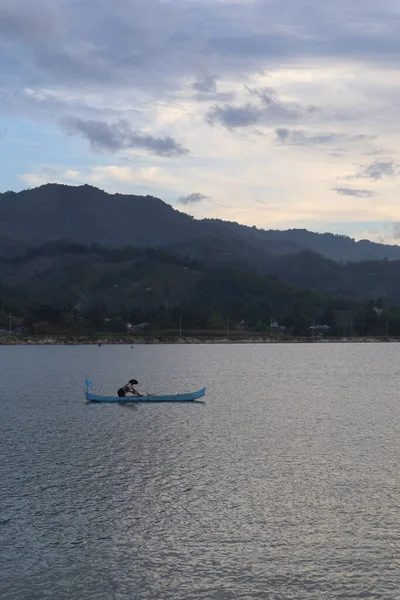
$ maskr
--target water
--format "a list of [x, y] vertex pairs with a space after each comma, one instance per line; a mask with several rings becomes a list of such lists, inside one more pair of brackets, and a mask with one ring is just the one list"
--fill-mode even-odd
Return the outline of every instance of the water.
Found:
[[[314, 345], [227, 345], [75, 347], [0, 347], [0, 597], [4, 600], [208, 599], [329, 600], [341, 598], [400, 599], [400, 493], [399, 344]], [[93, 379], [100, 393], [112, 393], [131, 376], [140, 379], [142, 391], [172, 393], [207, 387], [206, 405], [85, 405], [82, 391], [85, 375]]]

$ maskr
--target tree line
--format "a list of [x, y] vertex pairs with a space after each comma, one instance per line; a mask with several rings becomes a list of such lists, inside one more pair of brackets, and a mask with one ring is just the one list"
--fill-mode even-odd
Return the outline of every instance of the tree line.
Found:
[[260, 310], [254, 316], [250, 313], [237, 315], [214, 307], [176, 306], [169, 310], [162, 306], [147, 310], [142, 307], [132, 306], [130, 310], [121, 311], [101, 304], [89, 306], [80, 310], [72, 305], [56, 306], [45, 304], [35, 307], [26, 306], [24, 309], [2, 302], [0, 306], [0, 327], [2, 331], [32, 335], [36, 334], [55, 333], [94, 335], [98, 333], [132, 334], [144, 332], [169, 332], [177, 334], [179, 330], [229, 333], [250, 332], [272, 335], [311, 337], [323, 335], [331, 337], [354, 336], [400, 336], [400, 306], [385, 306], [382, 300], [372, 300], [356, 307], [346, 308], [322, 305], [311, 310], [304, 304], [297, 303], [279, 318], [266, 308], [263, 314]]

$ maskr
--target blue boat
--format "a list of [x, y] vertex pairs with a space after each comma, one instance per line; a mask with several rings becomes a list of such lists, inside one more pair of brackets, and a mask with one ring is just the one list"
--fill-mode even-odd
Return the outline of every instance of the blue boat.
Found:
[[170, 402], [191, 403], [205, 403], [198, 400], [205, 395], [205, 387], [197, 391], [188, 393], [169, 395], [155, 395], [133, 396], [117, 397], [119, 396], [103, 396], [95, 394], [86, 389], [85, 391], [85, 395], [87, 402], [100, 403], [149, 403], [162, 402], [166, 403]]

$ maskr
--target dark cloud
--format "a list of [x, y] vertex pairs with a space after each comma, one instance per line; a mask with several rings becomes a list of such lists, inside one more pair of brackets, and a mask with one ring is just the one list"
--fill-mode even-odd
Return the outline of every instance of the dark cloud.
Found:
[[166, 157], [184, 155], [190, 152], [169, 136], [161, 137], [157, 137], [144, 133], [133, 131], [127, 121], [120, 120], [112, 124], [103, 121], [89, 120], [84, 120], [79, 118], [71, 117], [62, 120], [61, 123], [65, 130], [71, 134], [80, 134], [89, 141], [92, 148], [97, 151], [103, 151], [114, 152], [129, 148], [146, 150], [153, 154]]
[[191, 193], [190, 195], [186, 196], [181, 196], [178, 200], [178, 202], [184, 205], [188, 205], [200, 202], [205, 200], [209, 198], [210, 197], [203, 194], [196, 192], [198, 193]]
[[200, 102], [208, 102], [212, 101], [217, 102], [224, 102], [226, 103], [232, 101], [236, 95], [232, 92], [223, 92], [209, 93], [205, 94], [205, 93], [198, 92], [192, 96], [193, 99]]
[[[307, 132], [309, 119], [348, 119], [352, 105], [367, 119], [367, 113], [361, 96], [368, 84], [376, 95], [372, 108], [379, 105], [376, 101], [385, 85], [390, 99], [395, 82], [378, 77], [372, 82], [368, 80], [368, 68], [396, 63], [400, 50], [399, 13], [393, 0], [336, 0], [332, 3], [315, 0], [230, 0], [176, 1], [151, 0], [0, 0], [0, 60], [1, 74], [0, 107], [4, 109], [2, 98], [6, 98], [6, 112], [17, 111], [27, 119], [46, 117], [59, 120], [64, 115], [75, 115], [73, 120], [63, 121], [66, 131], [84, 136], [94, 148], [113, 152], [129, 148], [140, 148], [162, 156], [185, 155], [188, 151], [172, 137], [157, 137], [136, 130], [125, 121], [116, 121], [120, 116], [125, 117], [133, 107], [148, 110], [151, 119], [162, 103], [176, 105], [189, 94], [191, 100], [208, 101], [211, 106], [206, 115], [207, 122], [231, 129], [267, 126], [277, 130], [277, 142], [288, 144], [331, 144], [336, 140], [329, 130], [334, 127], [326, 125], [327, 133], [315, 135]], [[241, 101], [221, 95], [229, 80], [236, 91], [238, 81], [265, 81], [268, 73], [289, 68], [284, 77], [270, 78], [271, 82], [279, 81], [285, 93], [309, 98], [316, 84], [319, 97], [326, 98], [326, 79], [300, 78], [295, 73], [306, 73], [309, 68], [321, 73], [321, 65], [331, 68], [338, 65], [339, 72], [344, 74], [343, 83], [333, 90], [332, 103], [341, 103], [343, 89], [343, 110], [332, 106], [328, 117], [315, 107], [287, 101], [288, 96], [279, 97], [272, 88], [249, 89], [249, 96]], [[392, 174], [375, 166], [359, 171], [358, 177], [376, 180]], [[23, 97], [25, 87], [38, 92], [54, 92], [54, 96]], [[89, 112], [92, 105], [115, 113]], [[379, 128], [379, 114], [371, 126]], [[384, 129], [393, 114], [385, 115]], [[349, 76], [359, 71], [360, 78]], [[150, 104], [153, 98], [160, 104]]]
[[253, 89], [245, 86], [249, 93], [259, 98], [264, 105], [269, 109], [269, 113], [279, 117], [292, 119], [300, 116], [317, 114], [319, 112], [319, 108], [313, 105], [304, 106], [304, 107], [294, 102], [281, 101], [275, 89], [269, 87], [260, 89]]
[[215, 78], [211, 76], [204, 76], [198, 79], [197, 79], [195, 83], [193, 84], [193, 88], [199, 92], [206, 93], [211, 93], [215, 94], [217, 90], [217, 86]]
[[320, 145], [343, 142], [358, 142], [365, 141], [372, 138], [365, 135], [357, 135], [351, 136], [344, 134], [331, 132], [315, 134], [312, 135], [300, 130], [292, 130], [285, 128], [278, 128], [275, 132], [277, 141], [282, 144], [298, 145], [302, 145], [306, 146], [311, 145]]
[[0, 37], [10, 40], [25, 40], [30, 42], [43, 44], [44, 41], [53, 39], [55, 43], [55, 36], [60, 33], [60, 20], [57, 8], [50, 0], [36, 0], [33, 2], [30, 0], [2, 0], [0, 4]]
[[[217, 33], [211, 35], [209, 43], [213, 51], [224, 55], [226, 62], [229, 58], [245, 63], [267, 60], [273, 64], [317, 56], [324, 58], [331, 57], [368, 60], [374, 63], [378, 61], [395, 61], [400, 45], [398, 30], [400, 18], [393, 2], [382, 0], [379, 4], [374, 0], [366, 0], [361, 7], [358, 0], [337, 0], [333, 3], [323, 3], [316, 0], [286, 0], [284, 4], [279, 0], [256, 0], [251, 3], [251, 9], [247, 2], [235, 11], [237, 17], [242, 20], [233, 27], [229, 23]], [[240, 8], [244, 12], [239, 16]]]
[[293, 132], [288, 129], [284, 128], [278, 128], [275, 133], [278, 140], [283, 143], [290, 143], [294, 136], [294, 133], [301, 134], [301, 132]]
[[246, 127], [257, 124], [261, 120], [262, 112], [259, 107], [249, 104], [242, 106], [236, 106], [225, 104], [224, 106], [214, 105], [208, 112], [206, 116], [206, 121], [211, 124], [219, 123], [231, 129], [235, 128]]
[[0, 8], [0, 35], [15, 45], [1, 48], [2, 84], [13, 79], [17, 69], [22, 83], [29, 71], [31, 86], [35, 82], [41, 85], [67, 83], [77, 87], [84, 82], [85, 87], [111, 83], [124, 87], [137, 87], [155, 90], [180, 89], [183, 78], [198, 76], [195, 89], [203, 93], [212, 92], [216, 78], [254, 73], [286, 64], [293, 64], [293, 60], [333, 57], [376, 62], [396, 61], [400, 48], [398, 29], [400, 17], [392, 0], [367, 0], [360, 5], [360, 0], [337, 0], [333, 3], [324, 3], [319, 0], [254, 0], [240, 3], [235, 0], [194, 2], [150, 0], [22, 0], [2, 0]]
[[269, 88], [261, 90], [253, 90], [245, 86], [247, 90], [251, 95], [256, 96], [259, 102], [256, 104], [250, 102], [244, 105], [238, 106], [230, 104], [218, 105], [212, 106], [206, 115], [206, 121], [211, 124], [218, 123], [230, 129], [261, 124], [267, 125], [284, 123], [296, 121], [302, 118], [312, 117], [318, 112], [318, 108], [314, 106], [302, 106], [296, 103], [283, 101], [277, 95], [275, 91]]
[[193, 96], [194, 100], [202, 102], [206, 101], [208, 102], [212, 101], [219, 102], [227, 102], [232, 101], [235, 95], [233, 92], [223, 91], [218, 91], [217, 86], [217, 81], [215, 77], [211, 76], [202, 76], [193, 83], [192, 87], [196, 92]]
[[372, 197], [376, 195], [374, 191], [363, 189], [357, 189], [345, 187], [337, 187], [332, 190], [341, 195], [350, 196], [360, 198], [367, 198]]
[[352, 178], [357, 179], [368, 179], [376, 181], [382, 179], [386, 177], [393, 177], [397, 172], [397, 164], [393, 161], [375, 161], [375, 162], [360, 169], [358, 173]]
[[284, 128], [278, 128], [275, 133], [278, 141], [283, 144], [300, 145], [312, 145], [325, 144], [335, 142], [337, 142], [340, 137], [340, 135], [333, 133], [328, 133], [316, 135], [309, 135], [301, 131], [295, 131]]

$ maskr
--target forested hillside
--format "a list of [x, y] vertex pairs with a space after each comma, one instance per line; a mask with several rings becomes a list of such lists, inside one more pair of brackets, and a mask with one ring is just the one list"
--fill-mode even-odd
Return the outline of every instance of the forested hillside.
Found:
[[129, 245], [144, 247], [174, 246], [176, 252], [186, 253], [191, 245], [193, 254], [202, 251], [212, 253], [213, 245], [207, 248], [206, 239], [217, 239], [225, 245], [227, 253], [246, 259], [248, 254], [261, 256], [265, 253], [280, 255], [294, 254], [308, 249], [334, 261], [391, 260], [400, 260], [400, 247], [374, 243], [367, 240], [356, 242], [349, 237], [294, 229], [283, 231], [260, 229], [214, 219], [195, 220], [190, 216], [173, 208], [160, 199], [150, 196], [110, 194], [91, 186], [70, 186], [55, 184], [48, 184], [34, 189], [0, 194], [0, 256], [9, 256], [29, 247], [36, 246], [55, 240], [65, 240], [83, 244], [95, 243], [111, 247], [124, 247]]
[[0, 260], [2, 315], [3, 327], [7, 326], [7, 314], [11, 313], [37, 322], [48, 321], [67, 326], [77, 319], [101, 328], [109, 320], [124, 327], [128, 320], [137, 323], [145, 321], [163, 328], [176, 327], [182, 317], [187, 327], [209, 329], [224, 328], [229, 320], [232, 328], [244, 326], [258, 330], [268, 330], [273, 322], [292, 331], [306, 333], [312, 324], [329, 326], [331, 331], [341, 331], [353, 320], [365, 331], [382, 331], [390, 317], [392, 333], [396, 330], [400, 303], [400, 262], [379, 261], [341, 265], [310, 252], [302, 252], [294, 257], [270, 255], [263, 268], [255, 268], [248, 264], [216, 265], [175, 254], [166, 249], [136, 248], [109, 249], [98, 245], [88, 246], [65, 242], [53, 242], [28, 250], [23, 256]]

